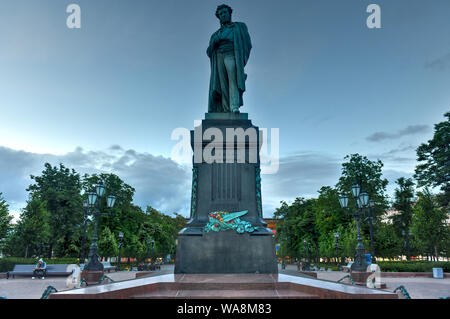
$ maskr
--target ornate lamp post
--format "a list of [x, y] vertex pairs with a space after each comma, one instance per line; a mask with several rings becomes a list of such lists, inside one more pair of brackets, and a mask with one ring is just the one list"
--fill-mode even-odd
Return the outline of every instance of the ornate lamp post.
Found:
[[335, 241], [336, 257], [338, 270], [339, 270], [340, 264], [340, 259], [339, 261], [340, 256], [339, 252], [340, 248], [339, 243], [339, 232], [336, 232], [334, 233]]
[[124, 234], [123, 232], [119, 232], [119, 242], [120, 240], [118, 248], [119, 249], [118, 262], [118, 266], [117, 271], [120, 271], [121, 255], [121, 249], [123, 245], [123, 240]]
[[375, 201], [372, 199], [369, 200], [368, 209], [369, 217], [366, 218], [369, 222], [370, 237], [371, 253], [371, 263], [376, 263], [375, 256], [374, 246], [373, 233], [373, 218], [374, 220], [373, 213], [373, 209], [375, 205]]
[[[97, 243], [98, 237], [98, 221], [101, 214], [100, 209], [101, 199], [105, 193], [105, 188], [101, 182], [95, 188], [95, 192], [88, 193], [88, 206], [94, 209], [95, 224], [94, 229], [93, 241], [90, 248], [88, 261], [83, 271], [92, 273], [92, 277], [88, 275], [87, 281], [94, 282], [96, 277], [100, 278], [103, 274], [103, 264], [99, 261], [100, 257], [98, 254], [98, 247]], [[109, 195], [106, 200], [108, 209], [111, 209], [114, 205], [116, 197], [112, 195]], [[95, 208], [95, 203], [97, 204]]]
[[85, 247], [86, 235], [87, 225], [89, 210], [89, 203], [87, 199], [85, 201], [84, 199], [83, 206], [85, 210], [84, 215], [84, 217], [83, 234], [81, 246], [80, 258], [79, 263], [81, 264], [85, 262]]
[[[355, 256], [355, 260], [351, 267], [352, 270], [357, 271], [365, 272], [367, 268], [367, 264], [365, 258], [365, 252], [360, 231], [360, 219], [362, 215], [362, 208], [368, 205], [369, 195], [365, 192], [360, 192], [360, 186], [357, 184], [353, 184], [351, 191], [353, 197], [355, 201], [355, 212], [349, 214], [355, 217], [357, 225], [357, 244]], [[348, 207], [348, 195], [343, 194], [339, 197], [339, 201], [342, 208], [347, 209]]]

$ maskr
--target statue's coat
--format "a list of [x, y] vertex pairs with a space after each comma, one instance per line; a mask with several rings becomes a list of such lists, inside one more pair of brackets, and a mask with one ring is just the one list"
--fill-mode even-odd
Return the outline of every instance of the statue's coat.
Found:
[[[239, 106], [243, 106], [243, 100], [242, 96], [244, 91], [246, 90], [245, 83], [247, 76], [244, 72], [244, 68], [249, 58], [252, 46], [246, 23], [238, 22], [233, 22], [233, 34], [234, 52], [237, 71], [237, 81], [239, 92]], [[222, 109], [221, 92], [217, 64], [217, 53], [213, 49], [212, 42], [213, 44], [213, 38], [218, 36], [219, 29], [211, 37], [210, 43], [206, 53], [210, 57], [211, 71], [209, 97], [208, 112], [226, 112]]]

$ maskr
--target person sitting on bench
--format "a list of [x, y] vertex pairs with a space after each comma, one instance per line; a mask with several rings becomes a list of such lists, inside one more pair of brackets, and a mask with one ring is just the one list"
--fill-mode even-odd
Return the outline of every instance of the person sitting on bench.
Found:
[[36, 266], [33, 272], [33, 276], [32, 279], [34, 280], [36, 276], [41, 276], [43, 280], [44, 278], [45, 280], [46, 270], [46, 264], [41, 257], [36, 265]]

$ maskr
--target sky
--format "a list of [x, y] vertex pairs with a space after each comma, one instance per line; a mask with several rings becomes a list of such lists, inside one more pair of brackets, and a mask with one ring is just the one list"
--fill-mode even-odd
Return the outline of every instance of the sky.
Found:
[[[214, 11], [223, 1], [199, 0], [95, 0], [1, 0], [0, 5], [0, 191], [16, 218], [28, 199], [26, 189], [32, 182], [30, 175], [39, 175], [47, 161], [56, 166], [59, 162], [81, 173], [113, 172], [136, 189], [134, 203], [144, 208], [149, 205], [167, 214], [177, 212], [189, 216], [192, 167], [173, 158], [172, 151], [177, 142], [170, 137], [175, 128], [193, 129], [194, 121], [203, 119], [207, 111], [210, 66], [206, 51], [211, 34], [220, 27]], [[397, 177], [412, 177], [417, 163], [415, 149], [432, 138], [435, 124], [444, 121], [443, 115], [450, 110], [450, 2], [446, 0], [370, 0], [281, 0], [277, 1], [232, 0], [224, 2], [234, 8], [232, 20], [247, 23], [253, 48], [245, 71], [248, 75], [242, 111], [248, 114], [254, 125], [268, 129], [279, 128], [279, 173], [262, 175], [263, 216], [270, 218], [282, 199], [290, 203], [297, 197], [316, 197], [321, 186], [335, 186], [346, 155], [357, 153], [384, 162], [383, 176], [389, 180], [388, 194], [392, 195]], [[81, 29], [69, 29], [66, 24], [68, 4], [77, 3], [81, 9]], [[381, 9], [381, 29], [368, 29], [366, 7], [375, 2]]]

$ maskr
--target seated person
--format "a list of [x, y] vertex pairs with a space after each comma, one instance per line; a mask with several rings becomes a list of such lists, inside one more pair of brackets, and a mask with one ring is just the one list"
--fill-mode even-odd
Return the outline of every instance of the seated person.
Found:
[[43, 280], [44, 278], [45, 280], [46, 270], [46, 264], [41, 257], [36, 265], [36, 266], [33, 272], [33, 276], [32, 279], [35, 279], [36, 276], [41, 276]]

